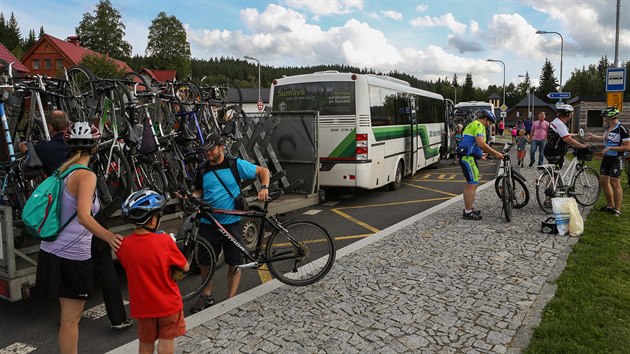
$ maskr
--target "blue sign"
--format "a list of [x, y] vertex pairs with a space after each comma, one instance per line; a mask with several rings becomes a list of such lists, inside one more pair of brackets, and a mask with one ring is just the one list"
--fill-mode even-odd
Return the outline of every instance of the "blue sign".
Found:
[[626, 68], [607, 68], [606, 81], [606, 92], [621, 92], [625, 91], [626, 75]]
[[548, 94], [547, 93], [547, 97], [551, 99], [568, 99], [571, 97], [571, 93], [569, 92], [552, 92]]

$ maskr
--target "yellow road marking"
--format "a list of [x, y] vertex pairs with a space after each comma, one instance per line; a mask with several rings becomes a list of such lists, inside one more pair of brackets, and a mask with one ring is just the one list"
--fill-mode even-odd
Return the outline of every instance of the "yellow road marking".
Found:
[[[454, 197], [458, 195], [456, 194], [455, 194], [438, 190], [422, 186], [406, 183], [402, 183], [404, 184], [415, 188], [427, 190], [447, 195]], [[449, 198], [439, 198], [436, 200], [451, 199]], [[433, 201], [437, 199], [433, 199], [431, 200], [424, 200], [427, 201]], [[448, 180], [448, 182], [452, 182], [452, 180]], [[445, 179], [444, 181], [440, 181], [443, 182], [447, 182]]]
[[[456, 180], [417, 180], [414, 182], [425, 183], [464, 183], [468, 182], [464, 179], [458, 179]], [[488, 180], [481, 179], [480, 178], [479, 183], [484, 183], [490, 181]]]
[[260, 278], [262, 284], [272, 280], [272, 276], [271, 276], [266, 264], [264, 264], [258, 268], [258, 274]]
[[364, 234], [352, 235], [344, 236], [334, 237], [334, 239], [340, 241], [353, 239], [364, 238], [369, 236], [373, 234], [374, 233], [369, 233], [371, 234]]
[[454, 174], [450, 174], [449, 173], [448, 178], [446, 174], [440, 174], [438, 177], [439, 180], [452, 180], [456, 178], [456, 175]]
[[[374, 227], [347, 214], [343, 212], [336, 208], [335, 208], [330, 210], [333, 211], [333, 212], [345, 218], [350, 221], [355, 223], [375, 233], [380, 231], [380, 230]], [[349, 208], [345, 208], [343, 209], [347, 209]]]

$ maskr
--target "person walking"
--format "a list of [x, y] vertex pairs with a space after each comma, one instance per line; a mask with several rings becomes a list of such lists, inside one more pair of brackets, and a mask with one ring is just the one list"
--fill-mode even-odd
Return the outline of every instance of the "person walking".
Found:
[[463, 192], [464, 198], [464, 203], [463, 218], [470, 220], [482, 220], [481, 211], [473, 208], [476, 191], [479, 181], [479, 174], [477, 160], [481, 158], [485, 158], [484, 153], [491, 154], [497, 158], [503, 160], [503, 155], [489, 146], [486, 142], [486, 129], [497, 122], [493, 113], [487, 110], [481, 110], [477, 112], [476, 120], [467, 125], [463, 132], [463, 136], [462, 141], [457, 150], [460, 157], [460, 165], [467, 182]]
[[[101, 208], [98, 198], [94, 198], [96, 187], [96, 176], [90, 169], [78, 169], [73, 171], [65, 178], [63, 190], [60, 195], [60, 220], [71, 220], [54, 241], [41, 241], [37, 265], [36, 280], [37, 290], [41, 296], [58, 299], [61, 309], [59, 333], [59, 347], [61, 353], [78, 353], [78, 326], [85, 303], [93, 294], [94, 283], [90, 247], [93, 236], [103, 239], [113, 250], [118, 250], [123, 237], [113, 233], [102, 227], [92, 216]], [[96, 151], [100, 137], [98, 129], [86, 122], [76, 122], [64, 136], [71, 156], [58, 168], [62, 172], [77, 164], [87, 167], [91, 157]]]
[[[206, 160], [198, 166], [193, 197], [202, 199], [211, 204], [213, 208], [235, 210], [237, 198], [240, 194], [240, 179], [253, 179], [257, 177], [262, 185], [257, 197], [261, 202], [268, 199], [268, 188], [270, 181], [270, 174], [268, 169], [237, 158], [229, 158], [225, 156], [225, 141], [219, 134], [213, 133], [207, 137], [204, 149]], [[236, 296], [240, 280], [240, 271], [236, 266], [242, 264], [242, 255], [238, 247], [225, 237], [214, 224], [204, 218], [200, 220], [199, 236], [204, 237], [212, 246], [217, 256], [223, 248], [225, 261], [228, 265], [228, 298]], [[240, 216], [231, 215], [213, 214], [217, 221], [242, 244], [242, 231], [239, 224]], [[211, 280], [203, 291], [197, 302], [191, 308], [191, 313], [195, 313], [213, 305], [215, 301], [213, 294], [213, 285]], [[207, 272], [208, 268], [200, 267], [202, 272]], [[178, 193], [176, 197], [182, 197]], [[234, 175], [237, 170], [238, 176]]]
[[156, 340], [158, 340], [157, 352], [161, 354], [174, 353], [174, 339], [185, 334], [186, 326], [184, 318], [182, 298], [176, 281], [177, 273], [189, 271], [189, 264], [170, 235], [163, 233], [156, 233], [166, 201], [164, 197], [156, 192], [148, 189], [143, 189], [130, 195], [121, 206], [123, 218], [136, 226], [133, 234], [125, 237], [116, 255], [127, 273], [131, 314], [138, 321], [139, 353], [154, 353]]
[[538, 119], [532, 124], [532, 128], [531, 133], [529, 136], [530, 148], [530, 160], [529, 167], [532, 167], [535, 162], [536, 152], [538, 149], [538, 166], [542, 165], [544, 160], [544, 150], [546, 142], [547, 134], [549, 126], [549, 122], [546, 121], [547, 113], [541, 110], [537, 117]]
[[607, 124], [607, 129], [603, 136], [593, 134], [589, 132], [585, 135], [588, 140], [597, 140], [604, 141], [605, 146], [602, 151], [603, 157], [600, 167], [600, 175], [599, 180], [606, 199], [607, 205], [602, 208], [601, 211], [609, 212], [615, 216], [621, 216], [621, 206], [623, 195], [623, 190], [621, 186], [621, 176], [623, 169], [623, 165], [624, 153], [630, 151], [630, 136], [627, 128], [620, 123], [618, 119], [619, 111], [616, 107], [608, 107], [601, 111], [601, 115]]

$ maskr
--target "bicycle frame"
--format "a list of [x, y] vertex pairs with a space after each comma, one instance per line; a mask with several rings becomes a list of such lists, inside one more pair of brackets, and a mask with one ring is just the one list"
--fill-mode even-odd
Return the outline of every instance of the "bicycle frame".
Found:
[[564, 173], [560, 173], [561, 169], [554, 164], [545, 164], [537, 167], [537, 169], [541, 171], [545, 171], [553, 177], [551, 181], [553, 190], [556, 191], [559, 186], [567, 186], [577, 173], [581, 169], [582, 163], [578, 161], [577, 157], [574, 157], [571, 161]]
[[[280, 232], [286, 237], [288, 241], [297, 246], [299, 244], [273, 216], [269, 216], [267, 212], [263, 212], [251, 210], [249, 211], [214, 209], [209, 213], [203, 206], [199, 206], [197, 215], [211, 221], [225, 237], [233, 243], [250, 262], [235, 267], [239, 269], [244, 268], [257, 268], [264, 264], [284, 260], [296, 258], [290, 250], [284, 254], [280, 254], [268, 259], [261, 253], [262, 249], [262, 243], [266, 225], [270, 225], [276, 232]], [[234, 236], [221, 225], [211, 213], [227, 215], [235, 215], [245, 217], [261, 219], [261, 226], [259, 230], [255, 251], [253, 255], [243, 247]]]

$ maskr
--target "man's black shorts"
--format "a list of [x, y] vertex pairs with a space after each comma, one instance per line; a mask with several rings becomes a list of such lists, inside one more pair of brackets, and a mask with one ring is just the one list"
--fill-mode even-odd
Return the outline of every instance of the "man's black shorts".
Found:
[[[241, 252], [237, 246], [233, 244], [231, 240], [230, 240], [220, 232], [217, 226], [213, 224], [200, 223], [199, 231], [199, 235], [208, 241], [212, 246], [216, 256], [219, 256], [221, 249], [223, 249], [225, 261], [228, 265], [233, 266], [239, 265], [243, 263], [243, 257]], [[242, 244], [242, 231], [240, 227], [240, 222], [230, 224], [222, 225], [226, 230], [238, 240], [239, 244]]]
[[623, 170], [623, 157], [608, 156], [604, 156], [601, 163], [600, 170], [600, 175], [612, 177], [616, 178], [620, 178]]

